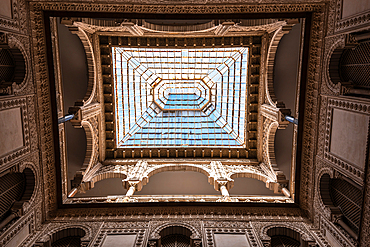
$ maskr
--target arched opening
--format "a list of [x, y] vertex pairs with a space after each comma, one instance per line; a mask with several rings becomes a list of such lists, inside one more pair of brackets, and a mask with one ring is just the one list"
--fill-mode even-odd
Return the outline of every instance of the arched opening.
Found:
[[161, 237], [161, 242], [160, 246], [165, 247], [175, 247], [179, 246], [184, 247], [190, 247], [191, 245], [191, 237], [190, 239], [191, 234], [192, 234], [190, 230], [184, 227], [178, 226], [171, 226], [162, 230], [159, 234]]
[[271, 237], [271, 247], [283, 247], [288, 246], [293, 247], [304, 246], [308, 246], [306, 242], [302, 241], [300, 233], [295, 231], [292, 229], [284, 227], [272, 227], [274, 228], [270, 228], [267, 232], [267, 235]]
[[[25, 190], [25, 178], [24, 174], [20, 173], [8, 173], [0, 178], [0, 222], [2, 222], [12, 214], [11, 209], [15, 202], [20, 200]], [[5, 225], [1, 224], [2, 228]]]
[[207, 177], [203, 174], [199, 172], [193, 171], [188, 171], [184, 169], [176, 171], [166, 171], [157, 173], [150, 177], [148, 185], [143, 186], [142, 190], [135, 192], [135, 195], [219, 195], [221, 192], [216, 191], [213, 186], [208, 183]]
[[325, 174], [321, 176], [320, 181], [320, 194], [323, 204], [329, 207], [333, 207], [333, 203], [330, 196], [330, 178], [329, 174]]
[[[109, 174], [112, 175], [112, 176], [100, 179], [95, 182], [94, 183], [94, 187], [89, 190], [88, 190], [83, 193], [79, 193], [74, 196], [76, 197], [95, 197], [108, 196], [121, 195], [125, 195], [127, 191], [122, 185], [122, 178], [118, 176], [113, 176], [115, 174]], [[109, 190], [106, 189], [109, 188]]]
[[25, 181], [25, 187], [23, 195], [21, 199], [22, 202], [25, 202], [30, 200], [34, 192], [35, 187], [36, 183], [35, 176], [33, 172], [30, 168], [25, 168], [23, 172], [24, 177]]
[[367, 55], [370, 53], [370, 42], [359, 43], [354, 49], [345, 49], [341, 55], [339, 64], [340, 74], [341, 80], [345, 82], [349, 82], [353, 85], [359, 87], [370, 89], [370, 83], [369, 79], [370, 75], [370, 56]]
[[266, 187], [266, 183], [262, 181], [253, 178], [232, 176], [234, 180], [234, 185], [229, 191], [230, 195], [256, 195], [254, 196], [261, 195], [272, 195], [270, 196], [276, 195], [273, 191]]
[[294, 239], [287, 236], [277, 235], [272, 237], [271, 238], [271, 247], [296, 247], [300, 246], [300, 242]]
[[351, 230], [355, 232], [357, 236], [359, 233], [361, 215], [362, 199], [362, 190], [347, 181], [343, 179], [338, 178], [336, 179], [331, 179], [330, 184], [330, 195], [335, 206], [339, 208], [343, 215], [342, 219], [346, 225], [348, 225]]
[[74, 247], [81, 246], [81, 238], [83, 238], [86, 234], [84, 230], [79, 228], [69, 228], [61, 230], [55, 233], [51, 236], [51, 246], [54, 247], [60, 247], [65, 246]]
[[12, 94], [12, 90], [11, 88], [13, 83], [20, 84], [23, 82], [26, 74], [26, 70], [25, 61], [22, 52], [17, 48], [11, 48], [7, 45], [0, 49], [0, 95], [5, 95]]
[[23, 204], [30, 201], [34, 193], [35, 187], [35, 177], [33, 171], [29, 168], [25, 168], [22, 173], [18, 172], [13, 173], [11, 172], [6, 174], [0, 178], [0, 230], [4, 227], [9, 223], [20, 217], [25, 213], [24, 211]]
[[333, 221], [334, 218], [336, 223], [339, 225], [350, 234], [353, 238], [358, 239], [361, 215], [362, 197], [362, 190], [351, 182], [349, 182], [347, 178], [341, 176], [337, 178], [332, 179], [328, 174], [323, 174], [320, 179], [320, 194], [322, 202], [325, 206], [329, 207], [331, 214], [337, 217], [331, 217]]

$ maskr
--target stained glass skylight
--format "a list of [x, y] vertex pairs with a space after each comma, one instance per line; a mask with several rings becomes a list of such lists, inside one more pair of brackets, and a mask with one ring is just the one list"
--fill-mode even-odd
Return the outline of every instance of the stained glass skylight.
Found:
[[239, 148], [245, 146], [246, 104], [248, 47], [188, 49], [136, 48], [112, 47], [112, 54], [114, 81], [117, 148], [146, 147], [150, 148], [169, 147], [220, 147]]

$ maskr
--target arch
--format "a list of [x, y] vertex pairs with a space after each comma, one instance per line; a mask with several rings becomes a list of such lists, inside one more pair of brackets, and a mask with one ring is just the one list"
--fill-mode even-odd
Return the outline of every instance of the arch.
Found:
[[322, 203], [326, 206], [333, 207], [334, 205], [331, 198], [330, 193], [330, 182], [331, 178], [329, 174], [325, 173], [320, 178], [319, 182], [319, 186], [320, 190], [319, 190]]
[[344, 178], [343, 179], [339, 173], [339, 178], [333, 178], [333, 171], [331, 174], [324, 169], [320, 171], [317, 192], [318, 190], [319, 206], [324, 209], [323, 213], [329, 220], [340, 225], [343, 228], [353, 237], [357, 240], [360, 225], [362, 198], [362, 191]]
[[337, 94], [339, 94], [341, 85], [340, 86], [339, 64], [340, 57], [345, 46], [345, 35], [343, 35], [336, 41], [333, 44], [329, 49], [326, 58], [325, 56], [324, 67], [324, 75], [327, 86], [330, 90]]
[[12, 35], [8, 35], [7, 38], [8, 38], [7, 43], [3, 49], [8, 51], [11, 55], [14, 65], [13, 75], [10, 81], [6, 81], [4, 85], [0, 81], [0, 94], [16, 94], [24, 89], [30, 81], [31, 76], [31, 67], [29, 61], [28, 56], [23, 44], [16, 37]]
[[87, 246], [90, 241], [92, 237], [92, 233], [90, 228], [84, 225], [72, 224], [65, 224], [61, 226], [57, 224], [54, 229], [52, 224], [51, 227], [50, 225], [51, 229], [50, 228], [45, 230], [46, 234], [41, 237], [40, 238], [36, 243], [41, 244], [44, 246], [51, 246], [51, 244], [63, 238], [68, 237], [80, 237], [82, 246]]
[[181, 244], [181, 246], [187, 246], [189, 247], [191, 243], [191, 239], [190, 237], [192, 233], [189, 229], [181, 226], [171, 226], [161, 230], [159, 234], [161, 236], [160, 241], [160, 246], [167, 247], [174, 246], [174, 244]]
[[340, 58], [338, 67], [340, 74], [341, 81], [348, 82], [355, 87], [363, 88], [366, 89], [370, 89], [370, 84], [369, 80], [370, 72], [370, 67], [369, 65], [370, 61], [369, 56], [365, 55], [370, 53], [370, 41], [366, 42], [362, 42], [357, 45], [352, 49], [346, 49], [340, 54]]
[[267, 158], [269, 166], [271, 170], [273, 177], [274, 175], [275, 180], [277, 180], [277, 176], [276, 175], [275, 170], [277, 170], [277, 165], [275, 153], [275, 138], [276, 132], [279, 126], [279, 123], [277, 122], [272, 122], [268, 127], [266, 142], [267, 148]]
[[192, 239], [200, 239], [201, 237], [201, 235], [199, 231], [193, 226], [189, 224], [181, 222], [170, 222], [172, 223], [167, 223], [157, 226], [150, 234], [150, 239], [157, 239], [157, 240], [161, 238], [161, 232], [167, 228], [176, 227], [184, 228], [191, 232], [191, 234], [189, 237]]
[[184, 170], [189, 171], [193, 171], [201, 173], [207, 176], [208, 180], [208, 181], [212, 186], [214, 181], [210, 178], [210, 170], [209, 170], [204, 167], [200, 165], [192, 164], [162, 164], [164, 165], [155, 166], [146, 170], [143, 175], [142, 178], [142, 185], [146, 185], [148, 182], [150, 177], [156, 174], [161, 172], [172, 171], [182, 171]]
[[261, 173], [260, 173], [253, 171], [239, 171], [241, 172], [236, 172], [229, 174], [231, 179], [238, 178], [251, 178], [256, 179], [263, 182], [267, 184], [270, 182], [272, 182], [268, 176]]
[[89, 120], [85, 120], [81, 121], [81, 125], [83, 128], [85, 132], [86, 138], [86, 145], [87, 147], [84, 161], [80, 171], [83, 176], [88, 173], [91, 168], [97, 163], [98, 159], [98, 136], [97, 132], [98, 124], [96, 120], [94, 119], [87, 119]]
[[[345, 178], [339, 177], [330, 180], [330, 196], [333, 203], [340, 211], [343, 215], [341, 219], [345, 224], [345, 227], [339, 220], [338, 222], [351, 236], [357, 239], [360, 231], [360, 226], [363, 198], [363, 193], [361, 189], [354, 185]], [[355, 234], [351, 233], [352, 230]], [[346, 228], [349, 227], [350, 229]]]
[[105, 172], [99, 173], [95, 175], [88, 181], [85, 181], [91, 184], [90, 185], [88, 189], [90, 189], [94, 188], [94, 184], [97, 182], [107, 179], [116, 178], [126, 179], [127, 177], [127, 175], [123, 173], [119, 172], [111, 171], [107, 171]]
[[20, 164], [18, 171], [13, 173], [11, 172], [3, 176], [0, 180], [0, 194], [5, 196], [0, 201], [0, 217], [2, 218], [2, 222], [0, 224], [0, 229], [6, 225], [14, 219], [20, 217], [28, 212], [32, 207], [36, 201], [36, 197], [38, 189], [39, 184], [37, 180], [36, 181], [37, 176], [35, 176], [36, 171], [33, 163], [27, 162]]
[[[68, 27], [72, 34], [76, 34], [79, 38], [84, 48], [86, 58], [88, 77], [87, 86], [87, 90], [83, 100], [83, 104], [84, 106], [88, 105], [92, 103], [95, 97], [97, 85], [97, 80], [96, 65], [94, 51], [93, 47], [87, 33], [80, 27], [73, 24], [77, 24], [78, 23], [74, 23], [71, 25], [66, 24], [69, 22], [64, 22], [64, 23]], [[62, 22], [63, 24], [63, 19]]]
[[[22, 197], [23, 193], [25, 189], [25, 183], [24, 174], [17, 172], [13, 173], [8, 173], [0, 178], [0, 221], [6, 221], [6, 219], [11, 213], [11, 208], [15, 206], [16, 202], [18, 202]], [[0, 225], [3, 227], [3, 224]]]
[[311, 236], [307, 233], [306, 229], [300, 229], [303, 227], [287, 223], [278, 223], [274, 224], [268, 225], [262, 228], [261, 233], [261, 239], [264, 244], [268, 246], [270, 246], [271, 241], [271, 237], [280, 235], [281, 236], [286, 236], [300, 242], [302, 247], [306, 247], [310, 246], [315, 243], [315, 241], [312, 236]]
[[23, 196], [21, 200], [23, 204], [22, 206], [24, 214], [25, 213], [26, 213], [31, 209], [35, 202], [37, 203], [37, 202], [36, 198], [40, 187], [40, 177], [37, 170], [35, 166], [32, 162], [25, 162], [20, 165], [19, 170], [21, 172], [25, 175], [26, 188]]
[[277, 183], [279, 182], [285, 184], [287, 181], [283, 172], [279, 170], [276, 160], [275, 155], [275, 138], [276, 132], [279, 128], [279, 124], [277, 121], [273, 121], [269, 119], [265, 119], [263, 126], [263, 154], [262, 158], [264, 169], [271, 181]]
[[286, 20], [284, 24], [278, 29], [274, 33], [269, 46], [268, 49], [266, 63], [266, 69], [267, 75], [265, 78], [265, 90], [266, 98], [270, 105], [274, 106], [276, 107], [278, 102], [274, 91], [274, 69], [276, 53], [278, 48], [278, 46], [283, 36], [289, 32], [296, 23], [297, 22], [289, 22], [288, 24]]

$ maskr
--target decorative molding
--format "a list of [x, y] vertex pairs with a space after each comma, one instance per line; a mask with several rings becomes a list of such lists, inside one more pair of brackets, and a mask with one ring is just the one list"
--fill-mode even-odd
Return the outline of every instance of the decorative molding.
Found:
[[30, 233], [33, 233], [35, 230], [35, 216], [34, 211], [32, 211], [27, 215], [26, 215], [19, 219], [4, 232], [0, 235], [0, 246], [6, 246], [12, 238], [17, 237], [17, 233], [24, 227], [28, 225]]
[[203, 224], [204, 231], [203, 240], [203, 247], [209, 247], [216, 246], [214, 238], [214, 234], [226, 234], [224, 233], [233, 234], [239, 234], [246, 235], [247, 240], [251, 246], [256, 247], [260, 245], [260, 243], [253, 230], [249, 222], [229, 221], [204, 221]]
[[365, 28], [367, 29], [370, 22], [370, 11], [362, 12], [346, 18], [342, 18], [342, 1], [344, 0], [336, 0], [335, 21], [335, 33], [341, 33], [348, 32], [359, 31]]
[[230, 4], [226, 5], [199, 5], [191, 6], [181, 5], [177, 6], [169, 5], [153, 5], [117, 4], [98, 4], [84, 3], [30, 2], [30, 13], [33, 47], [35, 69], [34, 73], [37, 92], [37, 102], [39, 118], [38, 124], [40, 132], [41, 148], [40, 150], [43, 170], [43, 182], [47, 185], [45, 189], [45, 211], [47, 214], [56, 208], [55, 164], [54, 164], [52, 124], [50, 105], [50, 91], [48, 83], [47, 64], [44, 32], [43, 11], [74, 11], [116, 13], [134, 13], [143, 14], [147, 13], [160, 14], [205, 14], [210, 13], [214, 14], [261, 13], [313, 12], [313, 21], [310, 54], [310, 63], [317, 66], [309, 66], [307, 93], [307, 100], [305, 113], [304, 140], [304, 150], [301, 181], [302, 192], [300, 195], [303, 208], [309, 211], [312, 196], [309, 189], [313, 174], [309, 171], [314, 167], [312, 154], [315, 144], [315, 136], [312, 132], [312, 123], [315, 122], [317, 107], [316, 97], [317, 73], [320, 67], [320, 53], [321, 43], [324, 25], [323, 26], [325, 5], [324, 3], [309, 3], [269, 4], [247, 5], [246, 4], [234, 5]]
[[33, 55], [34, 71], [34, 79], [36, 83], [36, 92], [38, 119], [37, 123], [40, 136], [40, 156], [43, 177], [43, 183], [45, 184], [44, 193], [45, 210], [43, 211], [46, 215], [50, 212], [56, 209], [56, 178], [54, 149], [52, 125], [53, 124], [52, 119], [50, 105], [50, 94], [46, 53], [46, 49], [44, 27], [44, 20], [41, 8], [37, 8], [32, 4], [30, 4], [30, 16], [31, 22]]
[[201, 237], [201, 225], [199, 221], [187, 221], [182, 220], [175, 222], [168, 221], [162, 222], [164, 221], [151, 221], [150, 224], [150, 230], [149, 239], [152, 240], [156, 240], [160, 239], [160, 233], [164, 228], [179, 226], [187, 229], [191, 231], [192, 235], [189, 237], [192, 239], [200, 239]]
[[[181, 207], [177, 206], [163, 207], [153, 206], [149, 207], [139, 207], [141, 206], [131, 207], [90, 208], [80, 208], [60, 209], [52, 214], [53, 218], [57, 220], [71, 221], [76, 220], [76, 215], [79, 222], [80, 221], [102, 220], [119, 219], [123, 221], [143, 220], [147, 221], [172, 219], [179, 220], [199, 219], [220, 220], [234, 220], [238, 219], [243, 220], [266, 220], [301, 221], [303, 218], [302, 211], [298, 208], [288, 208], [290, 209], [275, 207], [240, 207], [208, 206], [193, 206]], [[79, 215], [83, 215], [83, 217], [78, 217]]]
[[267, 234], [268, 230], [272, 229], [273, 228], [286, 228], [294, 231], [295, 232], [299, 233], [302, 240], [303, 241], [308, 245], [306, 246], [316, 246], [316, 242], [314, 237], [311, 234], [309, 230], [306, 225], [302, 222], [252, 222], [253, 227], [257, 233], [260, 240], [264, 245], [265, 246], [270, 246], [269, 244], [271, 240], [271, 237]]
[[334, 171], [333, 167], [320, 157], [316, 157], [316, 169], [315, 173], [317, 174], [317, 179], [315, 182], [315, 196], [314, 201], [315, 215], [317, 215], [317, 218], [316, 216], [314, 222], [317, 226], [320, 223], [316, 220], [319, 220], [319, 215], [321, 215], [325, 217], [329, 220], [331, 219], [331, 210], [325, 205], [324, 204], [321, 195], [320, 182], [321, 178], [324, 174], [328, 174], [332, 179], [334, 176]]
[[[325, 7], [324, 3], [319, 3], [313, 0], [314, 3], [293, 3], [276, 5], [275, 3], [270, 3], [254, 5], [239, 4], [239, 5], [234, 4], [226, 5], [223, 1], [214, 3], [218, 3], [218, 5], [210, 5], [210, 2], [207, 2], [207, 5], [199, 5], [199, 2], [186, 1], [184, 3], [189, 5], [178, 5], [174, 6], [172, 1], [165, 1], [165, 3], [161, 3], [153, 6], [151, 1], [146, 2], [152, 5], [145, 5], [145, 0], [138, 4], [101, 4], [79, 3], [72, 3], [58, 4], [47, 2], [32, 2], [32, 7], [36, 10], [46, 10], [63, 11], [82, 10], [86, 12], [125, 13], [138, 13], [142, 14], [146, 13], [161, 14], [185, 14], [189, 13], [194, 14], [219, 14], [228, 13], [232, 14], [239, 13], [278, 13], [301, 12], [321, 12]], [[190, 5], [195, 2], [198, 5]], [[257, 0], [256, 3], [260, 3]]]
[[341, 246], [346, 247], [353, 247], [357, 246], [357, 244], [344, 230], [342, 231], [338, 231], [338, 227], [335, 226], [334, 223], [331, 222], [324, 217], [320, 217], [320, 223], [321, 233], [322, 231], [323, 235], [327, 235], [325, 233], [327, 230], [335, 239]]
[[312, 16], [311, 39], [309, 53], [309, 62], [307, 78], [307, 83], [305, 91], [307, 96], [300, 95], [306, 98], [306, 100], [303, 113], [299, 113], [304, 115], [303, 131], [302, 136], [302, 161], [301, 159], [300, 190], [299, 199], [301, 208], [306, 211], [309, 218], [313, 221], [313, 206], [314, 190], [315, 176], [314, 172], [315, 168], [315, 150], [317, 142], [317, 133], [315, 130], [316, 123], [318, 122], [319, 107], [319, 99], [317, 96], [319, 93], [320, 78], [322, 59], [324, 31], [325, 26], [324, 24], [326, 16], [324, 12], [314, 12]]
[[324, 61], [323, 65], [324, 65], [322, 72], [322, 85], [321, 87], [323, 92], [322, 93], [335, 95], [339, 95], [340, 93], [341, 86], [336, 79], [335, 83], [333, 81], [330, 74], [331, 67], [330, 66], [332, 59], [333, 53], [335, 53], [337, 49], [338, 50], [344, 49], [345, 45], [345, 35], [340, 35], [338, 36], [325, 37], [325, 41]]
[[12, 0], [12, 18], [2, 17], [0, 17], [0, 28], [14, 32], [20, 32], [18, 33], [26, 34], [27, 30], [27, 19], [26, 0]]
[[[19, 107], [21, 111], [21, 118], [23, 133], [22, 132], [23, 140], [23, 146], [20, 148], [12, 151], [12, 152], [0, 157], [0, 164], [1, 170], [5, 169], [7, 164], [13, 163], [15, 161], [19, 158], [28, 154], [31, 152], [31, 146], [30, 139], [31, 137], [33, 142], [36, 134], [35, 129], [32, 130], [32, 136], [30, 136], [30, 122], [32, 128], [34, 125], [34, 117], [35, 119], [34, 112], [28, 111], [28, 103], [32, 103], [32, 101], [28, 101], [26, 96], [21, 97], [9, 97], [0, 99], [0, 111]], [[32, 105], [31, 108], [32, 110]], [[37, 147], [32, 147], [35, 148]]]
[[354, 98], [344, 97], [336, 97], [332, 96], [327, 98], [326, 118], [325, 127], [326, 125], [325, 133], [324, 156], [323, 158], [333, 164], [335, 168], [345, 175], [352, 179], [359, 184], [362, 185], [365, 177], [364, 175], [364, 171], [354, 165], [331, 153], [329, 148], [331, 132], [333, 109], [341, 109], [366, 115], [370, 115], [370, 104], [368, 101]]
[[45, 226], [42, 232], [38, 237], [35, 244], [39, 247], [39, 245], [44, 246], [45, 243], [50, 243], [51, 240], [53, 235], [63, 230], [74, 228], [82, 229], [85, 233], [85, 235], [81, 238], [82, 246], [87, 246], [94, 238], [98, 232], [102, 224], [103, 223], [95, 222], [91, 222], [87, 223], [87, 222], [82, 223], [60, 222], [52, 222]]
[[[139, 246], [143, 247], [147, 246], [145, 244], [147, 240], [147, 233], [146, 229], [135, 229], [137, 228], [124, 229], [123, 230], [119, 223], [117, 226], [115, 229], [101, 229], [95, 241], [91, 246], [98, 247], [102, 246], [106, 237], [111, 234], [114, 235], [131, 235], [135, 234], [136, 236], [135, 242], [134, 246], [140, 247]], [[104, 224], [103, 228], [106, 225]]]

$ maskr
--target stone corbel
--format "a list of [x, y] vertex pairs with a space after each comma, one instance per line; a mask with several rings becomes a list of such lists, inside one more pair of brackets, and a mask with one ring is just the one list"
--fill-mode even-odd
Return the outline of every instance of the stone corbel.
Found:
[[141, 191], [142, 187], [146, 184], [148, 179], [144, 174], [147, 169], [146, 170], [148, 163], [145, 161], [140, 161], [138, 162], [137, 162], [134, 168], [129, 173], [126, 179], [122, 181], [125, 188], [128, 189], [131, 187], [130, 183], [137, 183], [135, 186], [135, 190], [140, 191]]
[[284, 129], [288, 126], [289, 122], [285, 119], [285, 116], [289, 116], [291, 114], [291, 110], [285, 108], [285, 104], [281, 102], [277, 102], [276, 106], [273, 106], [269, 104], [263, 104], [261, 107], [261, 112], [263, 116], [273, 121], [279, 122], [278, 123], [278, 129]]
[[224, 22], [218, 26], [214, 32], [216, 36], [217, 35], [222, 36], [226, 34], [229, 30], [229, 29], [235, 25], [235, 23], [231, 21], [227, 21], [225, 22]]
[[230, 182], [226, 180], [224, 180], [218, 181], [220, 180], [216, 181], [215, 186], [217, 183], [218, 188], [217, 191], [220, 191], [222, 196], [222, 199], [218, 199], [217, 202], [232, 202], [237, 201], [239, 200], [230, 198], [230, 193], [229, 195], [228, 187], [230, 187]]
[[99, 103], [93, 103], [86, 106], [83, 106], [83, 101], [77, 101], [74, 106], [69, 108], [68, 113], [74, 115], [73, 119], [71, 120], [70, 121], [75, 128], [80, 128], [82, 127], [81, 123], [82, 121], [91, 117], [99, 114], [101, 110], [101, 107]]
[[142, 36], [144, 33], [142, 29], [137, 25], [131, 22], [122, 22], [121, 25], [121, 27], [125, 27], [132, 35], [137, 36]]

